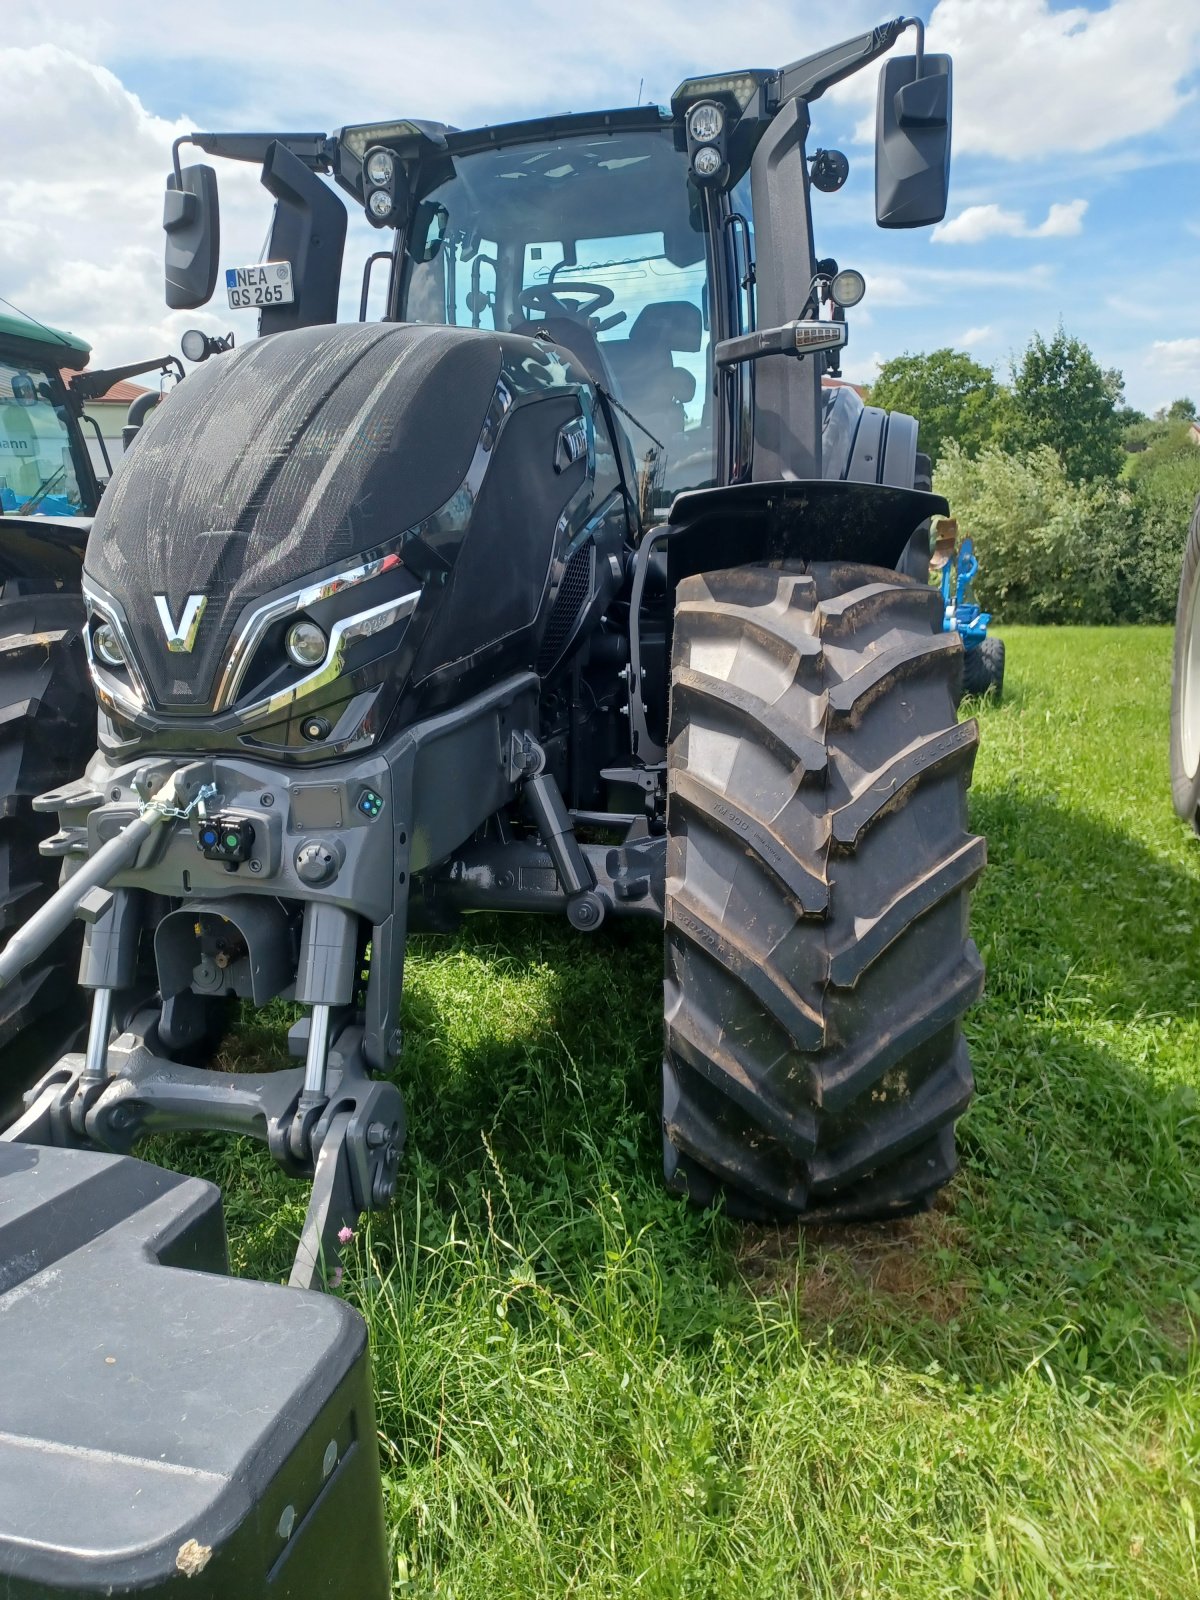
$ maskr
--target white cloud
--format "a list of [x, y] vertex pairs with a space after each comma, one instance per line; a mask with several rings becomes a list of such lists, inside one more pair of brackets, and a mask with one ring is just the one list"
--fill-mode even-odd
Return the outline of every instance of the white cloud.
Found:
[[[1059, 152], [1094, 152], [1163, 127], [1196, 97], [1188, 82], [1200, 64], [1200, 6], [1175, 0], [1115, 0], [1099, 11], [1078, 5], [1056, 10], [1047, 0], [940, 0], [928, 18], [927, 49], [954, 56], [954, 150], [1011, 159], [1043, 159]], [[832, 91], [840, 99], [873, 108], [874, 85], [864, 73]], [[874, 109], [857, 127], [858, 137], [868, 143], [873, 136]]]
[[1088, 201], [1079, 199], [1067, 202], [1057, 202], [1050, 205], [1046, 219], [1030, 231], [1030, 237], [1070, 237], [1082, 233], [1082, 219], [1088, 208]]
[[855, 358], [847, 352], [843, 352], [841, 365], [843, 378], [850, 383], [867, 386], [875, 381], [886, 358], [882, 353], [876, 351], [869, 357]]
[[1158, 340], [1153, 342], [1147, 361], [1159, 371], [1165, 374], [1177, 375], [1195, 381], [1200, 381], [1200, 337], [1185, 337], [1171, 340]]
[[867, 297], [874, 307], [914, 304], [921, 300], [916, 274], [906, 276], [885, 269], [865, 273], [867, 286]]
[[992, 203], [968, 206], [954, 218], [935, 227], [931, 236], [934, 242], [974, 244], [994, 236], [1018, 236], [1025, 231], [1024, 217], [1020, 213], [1004, 209]]
[[959, 347], [972, 347], [982, 344], [991, 338], [994, 329], [989, 325], [970, 327], [960, 335], [957, 343]]
[[1074, 236], [1082, 232], [1082, 220], [1089, 203], [1081, 198], [1066, 202], [1057, 202], [1050, 205], [1046, 218], [1040, 224], [1030, 225], [1022, 212], [1005, 209], [995, 203], [970, 205], [949, 221], [935, 226], [932, 235], [932, 241], [949, 244], [974, 244], [993, 237], [1041, 238]]

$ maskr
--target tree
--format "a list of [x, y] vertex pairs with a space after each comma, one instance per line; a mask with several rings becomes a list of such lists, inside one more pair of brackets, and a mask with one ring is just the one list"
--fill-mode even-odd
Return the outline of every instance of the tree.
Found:
[[1009, 451], [1028, 452], [1047, 445], [1057, 453], [1070, 480], [1077, 483], [1115, 478], [1122, 464], [1123, 421], [1118, 409], [1124, 388], [1121, 372], [1101, 369], [1084, 341], [1067, 335], [1061, 325], [1049, 342], [1035, 332], [1020, 362], [1013, 367], [1012, 402], [1002, 418], [1000, 443]]
[[954, 439], [967, 456], [975, 456], [993, 437], [1001, 391], [991, 370], [974, 361], [968, 354], [945, 347], [926, 354], [905, 354], [885, 362], [871, 388], [871, 404], [915, 415], [920, 424], [919, 447], [936, 462], [947, 440]]
[[1175, 400], [1166, 408], [1165, 417], [1169, 422], [1182, 421], [1191, 422], [1197, 420], [1197, 408], [1195, 402], [1188, 397], [1182, 397]]

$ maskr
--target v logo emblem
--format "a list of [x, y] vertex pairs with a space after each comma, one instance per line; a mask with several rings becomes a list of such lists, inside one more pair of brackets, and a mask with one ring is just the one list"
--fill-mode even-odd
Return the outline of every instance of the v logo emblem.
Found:
[[207, 596], [200, 594], [187, 596], [178, 624], [173, 619], [166, 595], [154, 595], [157, 612], [165, 634], [169, 652], [192, 652], [201, 619], [207, 606]]

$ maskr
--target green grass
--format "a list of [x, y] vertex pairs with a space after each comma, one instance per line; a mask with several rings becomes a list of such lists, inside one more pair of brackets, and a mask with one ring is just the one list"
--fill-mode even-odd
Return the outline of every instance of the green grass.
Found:
[[[461, 939], [417, 941], [408, 960], [402, 1081], [412, 1120], [398, 1204], [359, 1231], [344, 1290], [370, 1321], [398, 1589], [403, 1596], [504, 1597], [1095, 1597], [1200, 1595], [1200, 1381], [1194, 1333], [1200, 1305], [1200, 846], [1170, 813], [1166, 752], [1170, 638], [1167, 630], [1007, 630], [1009, 698], [986, 708], [971, 810], [992, 862], [974, 901], [974, 931], [989, 967], [988, 993], [969, 1021], [979, 1096], [960, 1129], [964, 1168], [935, 1212], [909, 1222], [846, 1233], [750, 1229], [688, 1210], [661, 1190], [656, 1112], [660, 954], [655, 932], [622, 927], [587, 941], [548, 923], [477, 921]], [[256, 1151], [210, 1143], [189, 1149], [186, 1162], [223, 1180], [238, 1270], [283, 1274], [306, 1199]], [[281, 1047], [280, 1026], [260, 1023], [242, 1046], [255, 1054]]]

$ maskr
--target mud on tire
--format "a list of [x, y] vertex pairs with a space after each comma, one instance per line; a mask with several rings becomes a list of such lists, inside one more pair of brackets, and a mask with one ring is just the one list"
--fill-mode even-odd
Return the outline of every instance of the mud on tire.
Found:
[[[29, 580], [14, 579], [0, 587], [0, 948], [57, 886], [60, 862], [41, 857], [37, 845], [56, 828], [55, 817], [33, 814], [32, 798], [80, 775], [95, 748], [95, 711], [82, 647], [83, 603], [77, 594], [39, 591]], [[0, 994], [0, 1116], [12, 1109], [21, 1089], [71, 1045], [83, 1021], [83, 1000], [77, 985], [81, 927], [78, 923], [43, 956]]]
[[678, 590], [672, 664], [663, 1097], [664, 1153], [668, 1183], [701, 1204], [721, 1198], [740, 1216], [846, 1220], [898, 1214], [923, 1207], [955, 1169], [954, 1123], [970, 1101], [973, 1085], [960, 1019], [982, 990], [983, 966], [967, 931], [967, 897], [985, 862], [985, 842], [967, 831], [966, 796], [978, 740], [977, 723], [954, 720], [960, 640], [942, 632], [939, 594], [893, 571], [846, 565], [747, 567], [686, 580]]

